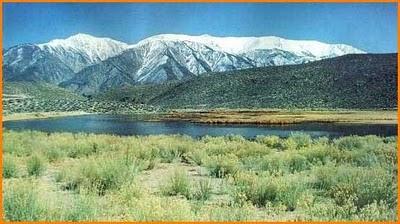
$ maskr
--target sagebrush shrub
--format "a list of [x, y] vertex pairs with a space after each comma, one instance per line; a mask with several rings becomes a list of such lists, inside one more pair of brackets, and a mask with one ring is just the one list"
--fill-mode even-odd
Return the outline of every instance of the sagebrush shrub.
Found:
[[190, 198], [191, 196], [191, 188], [189, 179], [186, 172], [176, 169], [173, 174], [169, 177], [168, 182], [164, 185], [162, 186], [161, 190], [162, 194], [168, 196], [181, 195], [187, 197], [185, 198]]
[[243, 200], [247, 200], [251, 202], [255, 206], [261, 207], [265, 206], [269, 202], [274, 202], [276, 198], [278, 191], [278, 187], [276, 183], [270, 176], [264, 176], [258, 177], [255, 173], [251, 172], [238, 172], [234, 177], [234, 186], [235, 184], [234, 193], [234, 201], [238, 204], [243, 205]]
[[43, 159], [40, 155], [36, 154], [33, 154], [27, 161], [27, 171], [30, 176], [40, 176], [45, 170], [46, 169], [44, 160]]
[[197, 182], [197, 185], [195, 190], [193, 196], [196, 200], [207, 200], [210, 198], [212, 191], [211, 181], [208, 179], [202, 179]]
[[134, 164], [128, 164], [124, 162], [124, 160], [119, 157], [115, 158], [105, 158], [99, 157], [95, 159], [87, 159], [82, 163], [77, 166], [70, 176], [66, 177], [66, 182], [65, 188], [69, 190], [81, 190], [80, 188], [86, 189], [92, 192], [94, 192], [100, 195], [104, 195], [108, 190], [115, 189], [119, 189], [123, 183], [128, 183], [134, 179], [136, 168]]
[[10, 178], [17, 177], [18, 173], [18, 169], [16, 164], [14, 160], [15, 159], [10, 156], [4, 156], [3, 159], [3, 178]]
[[7, 185], [4, 192], [3, 199], [3, 203], [5, 215], [6, 220], [13, 221], [36, 221], [40, 220], [44, 212], [43, 206], [39, 200], [38, 196], [38, 192], [35, 186], [32, 182], [22, 181], [18, 181], [11, 185]]
[[238, 158], [234, 155], [228, 154], [230, 155], [224, 155], [210, 156], [205, 163], [205, 165], [209, 171], [211, 176], [219, 177], [219, 178], [232, 174], [232, 175], [236, 173], [239, 168], [239, 162]]
[[256, 142], [258, 142], [264, 144], [269, 147], [272, 148], [278, 149], [278, 148], [282, 147], [281, 141], [283, 141], [278, 136], [274, 136], [272, 135], [270, 136], [257, 136], [256, 138]]

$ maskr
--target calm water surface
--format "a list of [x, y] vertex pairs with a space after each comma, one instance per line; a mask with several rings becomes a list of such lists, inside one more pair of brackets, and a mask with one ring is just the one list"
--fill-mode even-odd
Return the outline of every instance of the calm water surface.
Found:
[[142, 135], [165, 134], [182, 134], [194, 137], [199, 137], [207, 135], [213, 136], [236, 135], [241, 135], [247, 138], [253, 138], [258, 135], [276, 135], [282, 137], [286, 137], [295, 132], [304, 132], [314, 137], [326, 136], [330, 138], [351, 135], [366, 135], [393, 136], [397, 135], [397, 125], [369, 124], [339, 124], [311, 123], [284, 125], [244, 125], [240, 124], [222, 125], [217, 125], [193, 123], [182, 121], [171, 121], [155, 122], [139, 120], [131, 116], [125, 115], [84, 115], [82, 116], [75, 116], [34, 120], [8, 121], [3, 122], [3, 126], [7, 129], [18, 130], [31, 129], [46, 132], [75, 132], [96, 133], [122, 135]]

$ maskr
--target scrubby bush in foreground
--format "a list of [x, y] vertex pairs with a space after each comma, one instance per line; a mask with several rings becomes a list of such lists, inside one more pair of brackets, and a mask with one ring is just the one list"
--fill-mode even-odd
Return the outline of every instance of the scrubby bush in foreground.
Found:
[[286, 139], [273, 136], [259, 136], [253, 140], [247, 140], [239, 136], [192, 138], [185, 136], [148, 136], [124, 137], [104, 135], [60, 133], [48, 134], [37, 132], [27, 132], [4, 131], [3, 182], [5, 219], [13, 221], [61, 220], [68, 221], [98, 220], [121, 221], [159, 221], [163, 220], [196, 221], [293, 220], [318, 221], [388, 221], [396, 219], [397, 195], [397, 138], [383, 138], [375, 136], [352, 136], [335, 139], [320, 138], [314, 139], [302, 134], [295, 134]]

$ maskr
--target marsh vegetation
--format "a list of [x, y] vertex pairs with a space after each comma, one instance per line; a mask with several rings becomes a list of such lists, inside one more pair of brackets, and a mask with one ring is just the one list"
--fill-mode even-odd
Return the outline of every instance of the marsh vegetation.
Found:
[[3, 138], [3, 202], [6, 220], [18, 221], [23, 220], [97, 220], [101, 221], [118, 220], [229, 220], [233, 221], [258, 220], [395, 220], [397, 204], [397, 137], [353, 136], [334, 139], [314, 138], [304, 134], [294, 134], [287, 138], [272, 136], [259, 136], [253, 140], [247, 140], [240, 136], [206, 137], [195, 139], [186, 136], [168, 135], [122, 137], [108, 135], [57, 133], [48, 134], [42, 132], [24, 131], [20, 132], [5, 130]]

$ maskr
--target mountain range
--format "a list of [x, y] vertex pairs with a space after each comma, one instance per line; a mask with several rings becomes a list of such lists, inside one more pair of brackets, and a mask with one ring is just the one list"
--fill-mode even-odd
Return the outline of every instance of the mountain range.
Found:
[[3, 76], [5, 81], [23, 81], [44, 82], [61, 86], [88, 95], [119, 87], [132, 86], [140, 84], [158, 84], [175, 80], [186, 80], [204, 74], [270, 66], [300, 64], [350, 54], [363, 54], [367, 52], [344, 44], [328, 44], [316, 41], [304, 40], [289, 40], [275, 36], [259, 37], [214, 37], [209, 35], [193, 36], [173, 34], [165, 34], [149, 37], [133, 45], [107, 38], [99, 38], [84, 34], [78, 34], [65, 39], [58, 39], [42, 44], [24, 44], [11, 47], [3, 52]]

